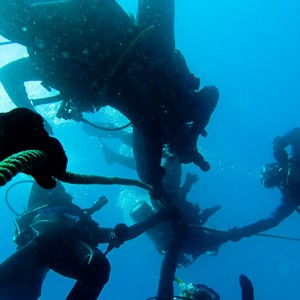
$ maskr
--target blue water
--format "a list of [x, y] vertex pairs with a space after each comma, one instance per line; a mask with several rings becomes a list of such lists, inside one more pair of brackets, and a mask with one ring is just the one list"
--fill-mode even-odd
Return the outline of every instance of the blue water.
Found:
[[[193, 166], [186, 166], [185, 171], [196, 173], [201, 178], [190, 194], [189, 199], [205, 207], [221, 203], [222, 209], [209, 221], [209, 225], [224, 229], [246, 224], [266, 215], [276, 206], [279, 200], [279, 191], [264, 189], [260, 184], [259, 171], [262, 164], [272, 161], [272, 139], [294, 126], [299, 126], [300, 96], [300, 17], [300, 3], [295, 0], [279, 1], [275, 0], [257, 1], [207, 0], [176, 1], [176, 45], [184, 54], [192, 71], [201, 78], [201, 85], [212, 84], [220, 89], [220, 101], [207, 129], [209, 134], [206, 139], [200, 137], [199, 146], [212, 166], [210, 173], [201, 173]], [[242, 272], [251, 279], [255, 287], [256, 300], [278, 299], [300, 299], [299, 283], [300, 273], [300, 243], [289, 241], [252, 236], [237, 243], [230, 242], [222, 246], [217, 256], [202, 256], [189, 268], [178, 270], [177, 276], [187, 282], [204, 283], [217, 290], [223, 300], [241, 300], [238, 277]], [[156, 294], [161, 257], [146, 236], [141, 236], [109, 254], [112, 269], [111, 277], [102, 294], [101, 299], [141, 300]], [[136, 173], [116, 165], [107, 165], [101, 154], [99, 141], [85, 134], [78, 123], [61, 121], [55, 118], [56, 104], [45, 107], [38, 107], [38, 111], [49, 120], [55, 131], [55, 135], [63, 144], [69, 159], [68, 169], [73, 172], [137, 178]], [[94, 216], [102, 226], [113, 226], [119, 222], [128, 222], [128, 207], [141, 198], [146, 198], [147, 194], [137, 189], [126, 189], [116, 186], [65, 186], [73, 194], [76, 203], [84, 207], [91, 205], [101, 195], [107, 195], [110, 203]], [[0, 190], [0, 211], [1, 261], [15, 251], [12, 241], [13, 231], [13, 216], [4, 204], [5, 187]], [[74, 282], [51, 272], [46, 279], [41, 300], [64, 299]], [[299, 217], [296, 213], [268, 233], [300, 238]], [[0, 66], [27, 54], [24, 48], [16, 45], [0, 47]], [[14, 189], [10, 194], [10, 199], [19, 211], [25, 206], [30, 186], [25, 184]], [[1, 101], [1, 111], [9, 111], [13, 107], [0, 85]], [[37, 84], [28, 84], [28, 93], [39, 98], [44, 92]], [[120, 4], [128, 11], [135, 12], [137, 0], [121, 0]], [[111, 110], [101, 114], [121, 124], [126, 120]], [[113, 148], [124, 150], [121, 144], [108, 142]], [[12, 182], [28, 178], [24, 175], [19, 175]], [[88, 119], [95, 120], [100, 116], [87, 114]], [[179, 290], [175, 283], [177, 294]]]

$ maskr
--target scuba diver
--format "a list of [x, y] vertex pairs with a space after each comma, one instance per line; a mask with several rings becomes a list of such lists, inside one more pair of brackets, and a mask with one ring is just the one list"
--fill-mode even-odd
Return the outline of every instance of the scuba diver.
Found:
[[[106, 254], [114, 248], [118, 248], [126, 241], [135, 238], [168, 216], [167, 211], [162, 211], [153, 215], [144, 221], [129, 227], [122, 223], [118, 224], [113, 228], [102, 228], [93, 220], [91, 215], [107, 203], [107, 198], [101, 197], [90, 209], [83, 209], [72, 203], [72, 196], [68, 194], [62, 184], [58, 181], [55, 189], [47, 190], [40, 187], [34, 182], [28, 203], [27, 210], [16, 218], [16, 229], [14, 241], [17, 245], [17, 251], [0, 264], [0, 300], [8, 300], [34, 300], [40, 298], [42, 285], [48, 271], [52, 269], [59, 274], [77, 280], [66, 299], [71, 300], [96, 300], [109, 279], [110, 267]], [[99, 243], [108, 243], [108, 248], [104, 254], [97, 247]]]
[[[205, 209], [201, 211], [200, 207], [196, 204], [187, 201], [180, 207], [179, 205], [179, 211], [183, 213], [180, 215], [181, 219], [182, 230], [185, 232], [184, 240], [176, 263], [177, 267], [187, 267], [193, 263], [200, 255], [207, 253], [217, 253], [221, 241], [225, 238], [230, 238], [230, 233], [216, 230], [209, 230], [209, 228], [203, 227], [207, 220], [221, 208], [218, 205]], [[161, 254], [165, 254], [170, 244], [174, 238], [174, 232], [172, 229], [172, 223], [169, 219], [164, 221], [153, 228], [146, 231], [146, 233], [154, 244], [156, 248]], [[146, 201], [142, 201], [133, 206], [130, 212], [130, 216], [135, 222], [139, 222], [145, 219], [155, 212]]]
[[[178, 282], [180, 287], [182, 291], [182, 296], [175, 296], [171, 299], [176, 300], [184, 299], [182, 300], [220, 300], [220, 296], [216, 291], [209, 287], [203, 284], [197, 284], [189, 283], [187, 284], [177, 277], [175, 276], [174, 281]], [[248, 277], [242, 274], [239, 277], [239, 281], [241, 289], [242, 295], [242, 300], [254, 300], [254, 289], [252, 283]], [[154, 300], [159, 299], [156, 297], [151, 297], [146, 300]]]
[[[265, 165], [262, 169], [262, 182], [265, 188], [279, 188], [281, 195], [281, 201], [277, 208], [267, 217], [245, 226], [239, 228], [235, 227], [229, 230], [232, 234], [231, 241], [238, 241], [245, 237], [249, 237], [257, 233], [267, 230], [276, 226], [279, 224], [295, 211], [297, 210], [300, 203], [300, 127], [295, 127], [283, 135], [275, 138], [273, 142], [273, 156], [277, 162]], [[291, 148], [291, 153], [289, 154], [286, 149], [289, 145]]]
[[[187, 267], [197, 259], [201, 255], [207, 253], [217, 253], [219, 247], [230, 239], [231, 235], [227, 232], [211, 230], [202, 226], [210, 216], [214, 214], [220, 207], [217, 206], [201, 211], [199, 207], [187, 201], [180, 205], [174, 207], [178, 209], [170, 212], [173, 217], [146, 231], [146, 233], [154, 244], [159, 252], [164, 255], [160, 273], [160, 277], [158, 286], [157, 299], [162, 300], [172, 299], [174, 294], [173, 285], [174, 276], [177, 268], [183, 266]], [[135, 222], [141, 222], [154, 213], [153, 209], [144, 201], [136, 204], [130, 211], [130, 215]], [[186, 206], [187, 210], [181, 208]]]
[[[179, 283], [179, 286], [182, 291], [182, 293], [183, 299], [198, 300], [220, 300], [220, 297], [218, 293], [211, 288], [203, 284], [197, 284], [189, 283], [187, 284], [175, 276], [174, 280]], [[175, 299], [179, 299], [181, 298], [175, 297]]]
[[44, 126], [44, 120], [38, 113], [26, 108], [17, 108], [5, 113], [0, 113], [0, 161], [1, 161], [18, 152], [28, 150], [40, 150], [45, 152], [49, 156], [45, 165], [30, 167], [23, 172], [32, 176], [42, 188], [50, 189], [56, 186], [56, 182], [53, 178], [65, 173], [67, 166], [67, 158], [64, 149], [58, 140], [49, 136]]
[[[114, 0], [94, 1], [71, 0], [69, 1], [52, 1], [29, 4], [18, 2], [9, 3], [1, 1], [0, 12], [1, 16], [0, 33], [7, 38], [25, 45], [28, 49], [30, 60], [39, 67], [40, 80], [61, 93], [63, 100], [59, 115], [82, 121], [82, 112], [94, 112], [106, 105], [114, 107], [126, 116], [133, 124], [134, 139], [133, 144], [138, 174], [141, 180], [159, 190], [164, 173], [161, 163], [163, 145], [169, 144], [171, 152], [183, 163], [194, 163], [203, 171], [208, 171], [210, 167], [197, 148], [198, 135], [206, 135], [205, 127], [216, 105], [219, 95], [216, 87], [205, 87], [199, 91], [200, 80], [191, 73], [182, 54], [175, 49], [174, 26], [174, 0], [139, 1], [136, 24]], [[47, 30], [40, 30], [44, 25], [51, 18], [51, 26], [47, 26]], [[19, 28], [27, 28], [23, 33]]]
[[[100, 140], [103, 156], [108, 165], [117, 163], [132, 170], [136, 170], [136, 164], [133, 156], [124, 155], [109, 148], [103, 141], [103, 139], [119, 139], [122, 144], [132, 148], [133, 138], [132, 133], [124, 130], [119, 130], [110, 123], [101, 123], [97, 122], [95, 125], [102, 128], [111, 129], [109, 130], [100, 130], [87, 124], [83, 124], [82, 128], [89, 136], [93, 136]], [[163, 166], [165, 171], [162, 183], [162, 187], [166, 194], [172, 197], [172, 202], [181, 201], [185, 201], [186, 198], [192, 187], [198, 180], [198, 176], [188, 173], [182, 186], [181, 187], [182, 169], [182, 164], [174, 155], [170, 154], [167, 148], [163, 152], [163, 160], [164, 158]], [[152, 204], [156, 207], [155, 200]]]
[[173, 217], [146, 232], [155, 245], [158, 251], [164, 255], [160, 273], [160, 278], [158, 287], [157, 300], [169, 299], [173, 296], [173, 280], [177, 267], [183, 266], [187, 266], [197, 259], [200, 255], [209, 251], [216, 251], [221, 244], [226, 241], [227, 232], [223, 233], [218, 232], [204, 231], [202, 227], [208, 219], [220, 209], [219, 205], [207, 209], [201, 210], [198, 204], [191, 203], [187, 200], [187, 196], [193, 186], [198, 180], [198, 176], [187, 173], [184, 183], [181, 186], [182, 170], [182, 164], [176, 157], [169, 155], [165, 161], [164, 167], [166, 171], [162, 183], [165, 194], [168, 199], [167, 203], [162, 203], [158, 201], [150, 193], [151, 199], [151, 203], [154, 209], [145, 201], [137, 203], [134, 207], [131, 208], [130, 215], [135, 222], [139, 222], [152, 215], [154, 211], [159, 211], [166, 208]]
[[183, 297], [184, 298], [180, 298], [176, 297], [175, 299], [180, 299], [199, 300], [220, 300], [220, 297], [215, 291], [203, 284], [190, 284], [182, 291]]

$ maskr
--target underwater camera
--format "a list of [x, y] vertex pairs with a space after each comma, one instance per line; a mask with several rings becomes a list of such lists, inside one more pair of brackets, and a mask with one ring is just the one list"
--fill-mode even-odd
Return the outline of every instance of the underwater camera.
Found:
[[273, 162], [275, 163], [270, 163], [263, 166], [261, 170], [261, 176], [260, 174], [261, 182], [265, 188], [283, 187], [286, 183], [288, 174], [288, 167], [284, 168], [280, 166], [277, 162]]

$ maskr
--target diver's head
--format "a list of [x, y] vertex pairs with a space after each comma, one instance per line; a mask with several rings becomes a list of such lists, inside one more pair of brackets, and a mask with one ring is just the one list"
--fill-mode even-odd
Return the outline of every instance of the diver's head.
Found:
[[220, 296], [212, 289], [202, 284], [192, 284], [194, 285], [189, 285], [187, 286], [188, 288], [182, 291], [183, 295], [183, 296], [189, 299], [198, 300], [220, 300]]
[[287, 170], [282, 168], [278, 163], [270, 163], [265, 165], [264, 165], [261, 170], [261, 176], [260, 174], [261, 182], [265, 188], [283, 187], [286, 182], [287, 178]]

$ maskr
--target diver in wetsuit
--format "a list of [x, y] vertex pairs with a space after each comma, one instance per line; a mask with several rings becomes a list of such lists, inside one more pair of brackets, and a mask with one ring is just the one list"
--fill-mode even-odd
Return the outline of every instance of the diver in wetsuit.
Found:
[[[70, 114], [72, 118], [80, 120], [82, 111], [94, 111], [105, 105], [110, 105], [119, 110], [132, 121], [134, 128], [134, 154], [137, 164], [137, 171], [141, 179], [159, 190], [164, 173], [161, 163], [163, 144], [170, 144], [170, 148], [182, 163], [194, 163], [204, 171], [208, 171], [210, 167], [196, 147], [199, 134], [206, 135], [203, 121], [208, 120], [218, 100], [217, 88], [206, 87], [198, 92], [200, 80], [191, 73], [181, 53], [175, 49], [174, 34], [174, 0], [139, 1], [137, 24], [112, 0], [94, 1], [71, 0], [73, 1], [49, 1], [45, 3], [34, 3], [14, 10], [16, 3], [4, 3], [0, 10], [1, 18], [0, 29], [6, 37], [21, 43], [31, 49], [30, 58], [40, 67], [41, 81], [61, 92], [65, 102], [60, 110], [61, 115]], [[46, 18], [52, 20], [51, 25], [42, 31]], [[207, 102], [211, 108], [207, 110], [208, 116], [203, 117]], [[24, 33], [18, 29], [24, 27], [28, 29]], [[9, 25], [15, 17], [14, 27]], [[119, 17], [109, 18], [110, 14]], [[18, 12], [24, 10], [24, 16]]]
[[[230, 230], [232, 233], [232, 241], [238, 241], [245, 237], [249, 237], [255, 234], [272, 228], [278, 225], [290, 215], [295, 212], [300, 204], [300, 127], [295, 127], [283, 135], [275, 138], [273, 142], [273, 155], [278, 164], [267, 164], [263, 169], [262, 179], [263, 183], [266, 188], [272, 188], [276, 187], [280, 190], [281, 196], [280, 204], [265, 218], [263, 218], [253, 223], [239, 228], [235, 227]], [[291, 148], [291, 153], [290, 156], [286, 149], [289, 145]]]
[[[134, 238], [164, 219], [167, 215], [164, 211], [154, 215], [142, 222], [129, 227], [121, 223], [112, 228], [102, 228], [92, 219], [91, 214], [97, 210], [93, 208], [89, 209], [82, 209], [72, 203], [72, 196], [67, 193], [62, 185], [58, 182], [56, 188], [52, 190], [44, 190], [34, 183], [28, 204], [28, 210], [16, 218], [17, 227], [14, 240], [18, 247], [16, 252], [0, 264], [0, 300], [9, 299], [35, 300], [39, 298], [43, 281], [50, 268], [63, 276], [74, 278], [76, 282], [66, 299], [71, 300], [96, 300], [109, 279], [110, 265], [105, 255], [111, 250], [118, 247], [126, 241]], [[107, 251], [103, 254], [97, 247], [99, 243], [109, 243]], [[100, 201], [108, 201], [103, 196]]]
[[[173, 284], [176, 268], [183, 266], [187, 267], [192, 263], [201, 255], [207, 252], [217, 252], [219, 247], [224, 243], [228, 241], [231, 236], [228, 232], [210, 231], [202, 227], [208, 219], [211, 216], [219, 210], [220, 206], [217, 205], [211, 208], [201, 210], [199, 206], [187, 200], [187, 195], [191, 188], [198, 178], [188, 173], [185, 184], [180, 187], [181, 173], [174, 172], [170, 171], [170, 182], [165, 183], [169, 191], [173, 190], [173, 195], [169, 198], [173, 206], [168, 207], [171, 218], [146, 231], [146, 232], [160, 253], [164, 254], [163, 261], [161, 267], [160, 276], [157, 295], [156, 299], [163, 300], [172, 299], [174, 293]], [[145, 202], [140, 202], [131, 208], [130, 214], [135, 222], [139, 222], [152, 215], [154, 210]], [[162, 209], [158, 201], [153, 200], [152, 203], [157, 210]], [[178, 164], [176, 160], [174, 166]], [[174, 176], [176, 173], [179, 177]]]

